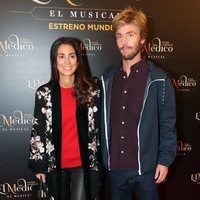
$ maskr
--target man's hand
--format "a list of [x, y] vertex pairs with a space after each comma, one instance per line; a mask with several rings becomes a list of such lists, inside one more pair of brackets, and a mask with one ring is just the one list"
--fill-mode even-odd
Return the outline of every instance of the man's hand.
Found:
[[166, 180], [166, 179], [168, 172], [168, 167], [167, 167], [163, 165], [158, 164], [156, 170], [155, 175], [156, 183], [158, 184], [162, 182], [165, 182]]

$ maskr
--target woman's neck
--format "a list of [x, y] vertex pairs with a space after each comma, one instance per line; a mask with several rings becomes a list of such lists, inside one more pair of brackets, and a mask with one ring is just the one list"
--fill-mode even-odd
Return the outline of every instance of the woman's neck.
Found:
[[66, 79], [60, 79], [59, 82], [60, 86], [64, 88], [70, 88], [74, 86], [74, 77], [65, 78], [67, 77], [64, 78]]

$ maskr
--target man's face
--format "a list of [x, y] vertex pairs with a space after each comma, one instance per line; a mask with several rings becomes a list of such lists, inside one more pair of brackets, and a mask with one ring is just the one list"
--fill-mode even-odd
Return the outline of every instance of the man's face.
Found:
[[117, 45], [121, 54], [123, 59], [126, 60], [131, 60], [138, 56], [140, 56], [141, 50], [142, 47], [145, 41], [145, 40], [141, 38], [139, 28], [132, 24], [127, 24], [129, 25], [125, 25], [118, 29], [115, 34]]

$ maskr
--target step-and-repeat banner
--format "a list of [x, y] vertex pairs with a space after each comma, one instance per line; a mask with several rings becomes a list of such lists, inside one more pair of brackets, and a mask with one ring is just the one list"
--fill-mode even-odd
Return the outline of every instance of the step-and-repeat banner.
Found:
[[177, 105], [177, 128], [178, 138], [177, 158], [172, 166], [166, 183], [160, 185], [161, 200], [198, 200], [200, 195], [200, 163], [199, 159], [200, 151], [200, 70], [199, 62], [200, 30], [199, 22], [200, 16], [200, 1], [196, 0], [191, 1], [185, 0], [180, 1], [128, 0], [103, 0], [99, 1], [87, 0], [22, 0], [11, 1], [1, 1], [0, 12], [0, 200], [9, 199], [15, 200], [30, 199], [32, 187], [36, 180], [28, 166], [29, 139], [33, 120], [33, 111], [35, 90], [42, 84], [48, 81], [50, 77], [50, 70], [49, 53], [52, 42], [60, 36], [71, 36], [79, 38], [82, 42], [81, 48], [85, 54], [87, 62], [93, 75], [99, 77], [106, 67], [118, 63], [120, 58], [113, 36], [111, 22], [114, 16], [125, 7], [129, 5], [142, 9], [147, 14], [149, 22], [149, 37], [145, 49], [148, 57], [171, 74], [171, 80], [176, 91]]

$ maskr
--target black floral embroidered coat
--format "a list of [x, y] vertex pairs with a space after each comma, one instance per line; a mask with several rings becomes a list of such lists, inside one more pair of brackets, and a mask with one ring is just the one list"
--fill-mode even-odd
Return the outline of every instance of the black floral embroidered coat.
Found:
[[[60, 164], [61, 158], [61, 106], [60, 87], [58, 82], [54, 81], [41, 86], [36, 91], [34, 115], [34, 121], [31, 134], [30, 145], [30, 152], [29, 163], [34, 173], [42, 173], [46, 174], [46, 180], [52, 200], [59, 200], [60, 180], [60, 176], [61, 168]], [[80, 107], [82, 106], [77, 107], [76, 113], [78, 132], [79, 144], [83, 170], [84, 172], [84, 180], [87, 200], [93, 200], [98, 199], [99, 194], [99, 185], [100, 165], [99, 161], [100, 153], [100, 145], [99, 141], [100, 133], [100, 90], [96, 90], [91, 93], [96, 99], [96, 106]]]

